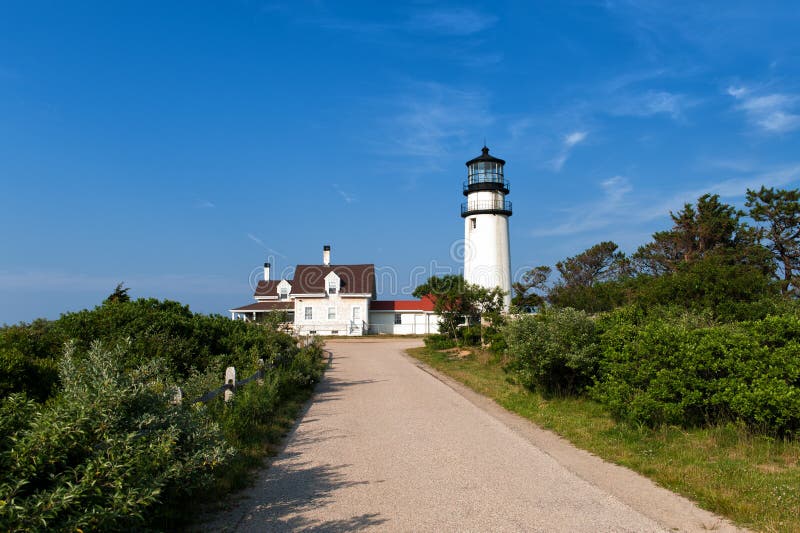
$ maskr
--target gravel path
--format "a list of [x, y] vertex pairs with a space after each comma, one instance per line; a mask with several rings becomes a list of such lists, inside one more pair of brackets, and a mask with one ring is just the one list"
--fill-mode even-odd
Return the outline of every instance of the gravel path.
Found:
[[362, 530], [399, 531], [670, 531], [734, 530], [731, 525], [624, 468], [608, 464], [500, 408], [493, 403], [408, 358], [403, 350], [421, 344], [415, 340], [328, 341], [333, 361], [310, 406], [281, 453], [233, 509], [206, 526], [207, 530], [264, 531], [343, 531]]

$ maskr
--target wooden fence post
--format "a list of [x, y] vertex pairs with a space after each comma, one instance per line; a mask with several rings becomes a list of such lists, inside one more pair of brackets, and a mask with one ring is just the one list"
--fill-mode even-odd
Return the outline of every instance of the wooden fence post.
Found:
[[225, 390], [224, 397], [225, 402], [229, 401], [233, 398], [236, 381], [236, 372], [234, 367], [227, 367], [225, 373], [225, 384], [231, 387]]
[[183, 396], [183, 392], [181, 388], [179, 387], [175, 387], [175, 388], [171, 402], [174, 405], [181, 405]]
[[264, 370], [265, 366], [263, 357], [258, 360], [258, 364], [260, 376], [257, 380], [258, 385], [263, 385], [264, 383], [264, 376], [265, 372]]

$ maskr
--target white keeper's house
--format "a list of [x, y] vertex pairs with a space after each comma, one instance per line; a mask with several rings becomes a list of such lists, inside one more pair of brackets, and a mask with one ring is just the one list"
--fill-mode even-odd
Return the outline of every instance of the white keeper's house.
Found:
[[331, 249], [327, 244], [323, 249], [323, 264], [309, 265], [297, 265], [292, 279], [272, 280], [270, 274], [270, 263], [264, 263], [264, 280], [259, 281], [254, 294], [255, 303], [229, 310], [233, 319], [252, 321], [263, 321], [269, 312], [286, 312], [288, 323], [295, 333], [301, 335], [330, 335], [359, 336], [370, 333], [379, 334], [425, 334], [438, 332], [438, 316], [433, 313], [433, 302], [427, 298], [420, 300], [377, 300], [374, 264], [335, 265], [330, 263]]
[[[330, 263], [330, 246], [323, 247], [323, 262], [318, 265], [297, 265], [293, 279], [271, 280], [269, 263], [264, 263], [264, 281], [259, 281], [254, 295], [256, 302], [229, 311], [233, 319], [263, 321], [267, 314], [278, 311], [287, 312], [287, 322], [297, 334], [339, 335], [358, 336], [370, 333], [399, 334], [425, 334], [438, 332], [439, 318], [434, 312], [433, 302], [427, 297], [420, 300], [377, 300], [374, 264], [334, 265]], [[462, 188], [466, 200], [461, 206], [461, 216], [464, 220], [464, 277], [466, 281], [489, 288], [499, 287], [506, 293], [505, 308], [509, 309], [511, 285], [509, 218], [512, 214], [512, 204], [505, 199], [511, 187], [504, 174], [505, 161], [489, 154], [489, 147], [483, 146], [481, 155], [466, 162], [467, 176]]]

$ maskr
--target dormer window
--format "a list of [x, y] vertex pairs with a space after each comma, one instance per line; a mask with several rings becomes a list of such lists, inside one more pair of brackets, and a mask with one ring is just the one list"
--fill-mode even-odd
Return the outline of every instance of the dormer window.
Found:
[[291, 284], [285, 280], [281, 280], [277, 287], [278, 299], [281, 300], [288, 300], [289, 295], [291, 291]]
[[338, 279], [329, 279], [328, 282], [328, 293], [331, 294], [336, 294], [338, 290]]

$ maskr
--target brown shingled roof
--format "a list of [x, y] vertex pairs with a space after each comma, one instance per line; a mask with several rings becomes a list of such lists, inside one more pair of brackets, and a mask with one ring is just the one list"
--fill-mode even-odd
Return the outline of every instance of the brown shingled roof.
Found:
[[245, 312], [262, 311], [285, 310], [294, 310], [294, 303], [289, 301], [283, 301], [275, 301], [259, 302], [243, 306], [230, 310], [230, 312]]
[[[299, 294], [322, 293], [326, 291], [325, 278], [332, 270], [338, 275], [341, 281], [340, 294], [366, 293], [375, 295], [375, 276], [373, 264], [357, 264], [355, 265], [297, 265], [293, 279], [287, 280], [290, 285], [292, 294]], [[253, 296], [277, 296], [279, 280], [260, 280]]]
[[[254, 296], [267, 296], [271, 295], [278, 296], [277, 287], [281, 280], [260, 280], [256, 288]], [[291, 285], [291, 280], [289, 282]]]
[[292, 283], [292, 293], [298, 294], [319, 293], [325, 292], [325, 278], [331, 271], [335, 272], [341, 281], [340, 294], [366, 293], [375, 295], [375, 273], [373, 264], [359, 264], [357, 265], [297, 265]]

